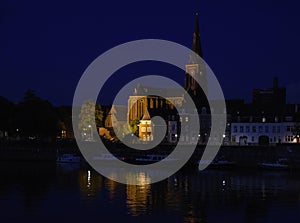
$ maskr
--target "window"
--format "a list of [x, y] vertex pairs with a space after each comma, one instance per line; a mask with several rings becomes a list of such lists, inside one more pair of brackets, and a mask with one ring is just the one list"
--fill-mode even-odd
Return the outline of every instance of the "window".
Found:
[[280, 126], [277, 126], [277, 133], [280, 133]]
[[236, 134], [237, 130], [237, 126], [234, 126], [233, 132], [235, 132]]
[[244, 127], [242, 126], [240, 126], [240, 132], [243, 133], [244, 131]]
[[272, 133], [276, 133], [276, 126], [273, 126], [272, 129]]
[[253, 143], [254, 141], [254, 137], [253, 135], [251, 139], [252, 141]]
[[236, 136], [232, 136], [232, 142], [236, 142]]
[[189, 117], [187, 115], [185, 118], [185, 122], [188, 122], [189, 121]]
[[256, 133], [256, 126], [252, 126], [252, 132], [255, 133]]
[[293, 136], [290, 135], [285, 137], [286, 142], [292, 142], [293, 140]]
[[250, 126], [246, 126], [246, 132], [249, 133], [250, 131]]
[[265, 126], [265, 133], [268, 133], [269, 131], [269, 126]]
[[263, 126], [259, 126], [259, 133], [262, 133], [263, 131]]
[[171, 129], [172, 129], [173, 132], [176, 128], [175, 129], [175, 124], [173, 124]]
[[146, 132], [146, 127], [142, 127], [142, 132]]
[[153, 99], [150, 99], [150, 108], [154, 108], [154, 104]]

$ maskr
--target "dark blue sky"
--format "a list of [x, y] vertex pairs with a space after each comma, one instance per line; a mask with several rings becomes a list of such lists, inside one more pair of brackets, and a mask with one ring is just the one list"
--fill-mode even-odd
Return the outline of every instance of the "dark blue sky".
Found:
[[[237, 1], [209, 0], [187, 1], [177, 4], [172, 1], [113, 1], [106, 3], [99, 1], [33, 1], [1, 0], [0, 5], [0, 72], [1, 76], [0, 87], [0, 95], [5, 97], [14, 102], [18, 102], [22, 100], [24, 93], [28, 88], [35, 90], [37, 95], [50, 101], [55, 105], [71, 105], [73, 95], [77, 82], [87, 66], [99, 55], [112, 47], [125, 42], [145, 38], [153, 38], [170, 40], [191, 47], [195, 18], [195, 11], [199, 12], [200, 31], [205, 60], [211, 67], [221, 83], [226, 98], [245, 98], [249, 101], [251, 97], [251, 92], [253, 88], [271, 87], [273, 77], [278, 75], [280, 85], [287, 86], [288, 102], [300, 102], [299, 58], [300, 46], [299, 12], [300, 2], [295, 0], [254, 0]], [[117, 89], [129, 79], [131, 71], [126, 71], [118, 73], [118, 83], [114, 83], [108, 89]], [[169, 74], [166, 69], [161, 72], [183, 84], [184, 73], [170, 70]], [[145, 71], [141, 65], [132, 69], [141, 75]], [[111, 102], [108, 94], [104, 102]], [[158, 67], [152, 72], [159, 72]]]

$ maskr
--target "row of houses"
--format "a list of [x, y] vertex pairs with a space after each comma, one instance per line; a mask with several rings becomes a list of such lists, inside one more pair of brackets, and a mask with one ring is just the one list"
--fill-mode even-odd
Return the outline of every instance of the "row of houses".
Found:
[[[254, 145], [261, 144], [265, 145], [269, 144], [288, 143], [300, 143], [300, 127], [298, 105], [294, 105], [295, 109], [294, 114], [271, 117], [269, 117], [274, 115], [263, 115], [259, 118], [251, 115], [242, 117], [237, 114], [227, 114], [226, 130], [223, 135], [218, 136], [223, 138], [223, 143], [229, 145]], [[201, 114], [181, 111], [177, 114], [164, 115], [167, 130], [165, 134], [164, 142], [169, 143], [175, 143], [180, 140], [186, 143], [194, 143], [195, 141], [199, 143], [207, 143], [210, 136], [211, 120], [211, 115], [202, 111]], [[146, 111], [141, 119], [136, 123], [137, 133], [141, 141], [151, 141], [155, 135], [155, 132], [160, 132], [160, 126], [152, 122], [151, 118], [157, 114], [151, 114], [146, 108]], [[112, 132], [113, 132], [113, 125], [117, 129], [124, 129], [123, 125], [128, 125], [129, 121], [128, 117], [129, 115], [128, 108], [125, 106], [113, 106], [106, 118], [105, 124], [105, 128]], [[200, 131], [195, 133], [193, 129], [197, 129], [196, 125], [201, 126]], [[114, 136], [117, 134], [112, 134], [110, 135]]]

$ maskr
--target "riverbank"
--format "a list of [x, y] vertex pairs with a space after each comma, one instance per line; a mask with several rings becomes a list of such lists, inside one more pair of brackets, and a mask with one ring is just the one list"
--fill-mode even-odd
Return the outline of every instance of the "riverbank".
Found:
[[[276, 146], [222, 146], [218, 152], [217, 157], [229, 161], [234, 162], [236, 168], [257, 168], [257, 163], [268, 162], [274, 162], [282, 157], [286, 159], [291, 169], [300, 170], [300, 144], [281, 144]], [[74, 140], [73, 142], [63, 143], [34, 143], [4, 144], [0, 144], [0, 161], [20, 161], [43, 162], [55, 162], [58, 155], [69, 153], [78, 155], [82, 155]], [[116, 143], [106, 146], [109, 148], [110, 152], [120, 157], [124, 157], [128, 162], [135, 160], [136, 157], [139, 157], [143, 154], [149, 154], [166, 155], [172, 152], [174, 148], [174, 145], [161, 145], [153, 149], [146, 151], [139, 151], [128, 148], [121, 144]], [[205, 145], [198, 145], [194, 153], [189, 162], [191, 164], [197, 163], [201, 158], [205, 148]], [[96, 142], [86, 142], [88, 149], [88, 145]], [[184, 146], [189, 148], [189, 145]]]

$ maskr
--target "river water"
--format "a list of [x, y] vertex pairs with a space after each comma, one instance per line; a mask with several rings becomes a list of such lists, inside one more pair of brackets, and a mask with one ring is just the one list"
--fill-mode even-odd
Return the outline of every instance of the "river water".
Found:
[[[210, 170], [201, 171], [195, 170], [182, 170], [165, 180], [154, 184], [139, 186], [126, 185], [114, 182], [102, 176], [89, 167], [75, 164], [56, 165], [55, 163], [0, 163], [0, 222], [146, 222], [272, 222], [300, 222], [300, 173], [280, 171]], [[145, 175], [141, 174], [141, 180], [147, 180]]]

